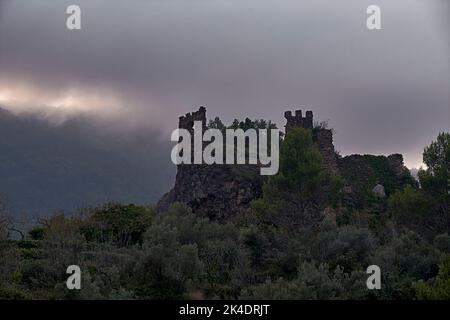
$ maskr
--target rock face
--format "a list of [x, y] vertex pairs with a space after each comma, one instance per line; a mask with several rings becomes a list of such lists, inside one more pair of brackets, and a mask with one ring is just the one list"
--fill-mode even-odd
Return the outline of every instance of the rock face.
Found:
[[[182, 164], [177, 166], [177, 174], [174, 188], [162, 197], [157, 206], [159, 211], [165, 211], [173, 202], [181, 202], [192, 208], [196, 214], [220, 221], [224, 221], [241, 210], [247, 208], [250, 202], [261, 195], [263, 180], [257, 165], [190, 165]], [[300, 109], [294, 112], [294, 116], [291, 111], [285, 112], [286, 123], [285, 130], [287, 136], [293, 128], [299, 127], [312, 130], [313, 140], [318, 146], [323, 158], [324, 165], [343, 177], [346, 182], [344, 192], [349, 202], [354, 204], [363, 203], [366, 192], [371, 192], [374, 185], [380, 184], [387, 195], [395, 189], [401, 187], [405, 184], [414, 184], [415, 182], [403, 164], [403, 158], [399, 153], [388, 156], [355, 155], [339, 158], [334, 150], [332, 130], [319, 127], [313, 128], [313, 111], [307, 111], [304, 118]], [[206, 110], [203, 106], [198, 111], [179, 117], [179, 127], [187, 130], [193, 133], [194, 121], [201, 121], [204, 129], [206, 129]]]
[[177, 202], [181, 202], [187, 205], [198, 215], [221, 221], [225, 220], [233, 214], [237, 213], [240, 209], [248, 207], [250, 202], [261, 195], [262, 178], [259, 174], [259, 168], [252, 166], [241, 167], [230, 165], [179, 165], [174, 188], [168, 193], [164, 195], [158, 204], [158, 209], [162, 211], [167, 209], [171, 203]]

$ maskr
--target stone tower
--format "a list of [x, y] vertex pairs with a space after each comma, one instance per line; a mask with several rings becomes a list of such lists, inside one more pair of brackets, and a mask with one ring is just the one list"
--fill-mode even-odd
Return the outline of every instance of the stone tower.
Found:
[[302, 118], [302, 111], [300, 110], [296, 110], [294, 116], [293, 116], [291, 111], [285, 111], [284, 115], [287, 121], [285, 127], [285, 129], [286, 135], [290, 129], [294, 128], [299, 127], [307, 129], [313, 129], [313, 115], [312, 111], [306, 111], [306, 116]]

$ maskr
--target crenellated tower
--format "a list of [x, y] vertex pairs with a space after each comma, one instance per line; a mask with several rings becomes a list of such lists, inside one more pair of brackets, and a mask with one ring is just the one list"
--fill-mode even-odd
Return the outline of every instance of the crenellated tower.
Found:
[[293, 116], [291, 111], [285, 111], [284, 115], [287, 121], [285, 127], [285, 131], [287, 134], [289, 130], [293, 128], [299, 127], [307, 129], [313, 129], [313, 115], [312, 111], [306, 111], [306, 115], [304, 118], [302, 115], [302, 111], [300, 110], [295, 110], [295, 114]]

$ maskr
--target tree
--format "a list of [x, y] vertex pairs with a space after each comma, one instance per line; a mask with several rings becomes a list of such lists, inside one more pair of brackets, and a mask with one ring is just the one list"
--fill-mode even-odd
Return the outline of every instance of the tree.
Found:
[[429, 146], [425, 147], [423, 154], [423, 162], [428, 166], [428, 171], [434, 175], [445, 174], [449, 175], [450, 169], [450, 133], [443, 133], [445, 132], [439, 134], [436, 140], [432, 142]]
[[318, 148], [313, 142], [310, 130], [295, 127], [287, 136], [281, 145], [280, 156], [280, 169], [278, 174], [269, 178], [263, 186], [263, 193], [262, 198], [254, 202], [253, 207], [257, 212], [262, 213], [261, 219], [271, 224], [288, 226], [292, 228], [317, 222], [320, 218], [321, 212], [325, 207], [336, 204], [339, 198], [342, 185], [342, 179], [323, 166], [321, 155]]
[[399, 236], [389, 243], [381, 247], [375, 251], [371, 260], [372, 264], [378, 265], [382, 271], [382, 277], [383, 289], [376, 293], [383, 299], [412, 299], [415, 297], [414, 282], [421, 280], [427, 280], [436, 276], [441, 254], [437, 249], [416, 233], [409, 231]]
[[310, 245], [311, 253], [316, 260], [327, 263], [332, 267], [340, 266], [347, 272], [354, 271], [370, 264], [369, 257], [375, 247], [375, 240], [373, 236], [367, 228], [362, 228], [352, 225], [347, 225], [326, 231], [318, 232], [312, 240]]
[[288, 278], [295, 275], [299, 254], [309, 254], [309, 245], [315, 233], [314, 229], [322, 219], [324, 209], [338, 203], [342, 181], [322, 164], [322, 158], [317, 146], [313, 143], [311, 131], [301, 128], [297, 128], [290, 131], [281, 145], [280, 156], [280, 169], [277, 175], [269, 177], [263, 186], [262, 198], [253, 201], [249, 214], [244, 214], [242, 236], [244, 242], [249, 248], [252, 266], [256, 271], [257, 277], [278, 276]]
[[239, 121], [236, 119], [234, 119], [233, 123], [227, 128], [232, 129], [241, 129], [245, 131], [245, 130], [252, 129], [258, 130], [259, 129], [276, 129], [277, 127], [275, 123], [261, 119], [252, 120], [248, 118], [247, 118], [243, 121]]
[[420, 183], [424, 191], [429, 194], [440, 203], [440, 212], [446, 218], [448, 231], [450, 231], [450, 133], [440, 133], [435, 141], [425, 148], [423, 154], [423, 161], [427, 166], [427, 170], [419, 170], [419, 175]]
[[219, 129], [219, 130], [223, 131], [227, 128], [226, 127], [223, 123], [219, 117], [215, 117], [215, 119], [214, 120], [210, 120], [208, 124], [208, 128], [213, 129]]
[[[169, 208], [169, 211], [157, 217], [144, 235], [142, 250], [139, 251], [137, 260], [134, 264], [131, 279], [131, 283], [136, 292], [137, 296], [141, 298], [160, 299], [180, 299], [186, 291], [189, 283], [194, 282], [198, 283], [203, 271], [203, 266], [199, 258], [199, 251], [198, 246], [195, 240], [199, 238], [197, 234], [199, 221], [195, 221], [195, 217], [191, 215], [190, 211], [179, 204], [175, 204]], [[184, 232], [189, 232], [189, 226], [194, 227], [189, 236], [183, 235]], [[179, 219], [174, 219], [177, 215]]]
[[450, 256], [447, 256], [441, 264], [440, 264], [438, 276], [434, 279], [428, 282], [420, 281], [417, 283], [416, 288], [417, 297], [420, 299], [429, 300], [450, 300]]
[[446, 230], [446, 223], [445, 218], [439, 212], [435, 199], [430, 195], [420, 190], [415, 189], [411, 186], [407, 186], [403, 190], [395, 192], [388, 200], [388, 209], [396, 225], [401, 228], [405, 227], [409, 229], [431, 237]]
[[8, 208], [7, 202], [4, 198], [0, 198], [0, 240], [5, 240], [9, 238], [10, 238], [12, 232], [19, 234], [19, 235], [22, 240], [26, 237], [25, 236], [22, 230], [21, 230], [16, 227], [14, 222], [10, 215]]
[[198, 281], [196, 285], [201, 287], [193, 288], [189, 291], [194, 291], [201, 292], [202, 296], [214, 298], [231, 299], [237, 298], [242, 287], [246, 285], [252, 276], [253, 272], [249, 267], [248, 253], [241, 240], [239, 229], [231, 222], [221, 224], [198, 216], [192, 213], [190, 209], [180, 204], [174, 204], [168, 211], [157, 217], [155, 224], [164, 223], [177, 230], [177, 237], [181, 245], [195, 245], [198, 249], [198, 255], [202, 264], [202, 272], [201, 281]]
[[8, 237], [8, 233], [9, 219], [0, 212], [0, 241], [2, 240], [6, 240]]
[[311, 262], [303, 262], [299, 264], [297, 271], [297, 275], [294, 279], [290, 280], [279, 278], [275, 280], [268, 279], [263, 283], [253, 287], [243, 290], [242, 294], [242, 298], [247, 299], [299, 299], [303, 300], [308, 299], [363, 299], [367, 294], [365, 287], [366, 274], [360, 270], [349, 273], [345, 273], [341, 267], [332, 268], [327, 264], [318, 264]]
[[6, 202], [3, 198], [4, 197], [0, 197], [0, 240], [4, 240], [8, 238], [9, 233], [8, 231], [11, 224], [11, 220], [8, 213]]
[[418, 172], [421, 188], [418, 190], [408, 186], [402, 190], [395, 193], [389, 198], [388, 209], [398, 226], [408, 228], [417, 232], [431, 239], [438, 234], [450, 231], [450, 133], [440, 133], [435, 141], [428, 146], [424, 148], [423, 157], [423, 162], [427, 165], [427, 169], [422, 169]]
[[142, 243], [142, 237], [147, 228], [151, 225], [155, 213], [152, 208], [137, 206], [132, 204], [128, 205], [114, 204], [110, 203], [90, 210], [89, 217], [81, 228], [81, 231], [88, 241], [106, 242], [111, 241], [120, 247], [133, 245], [137, 243]]

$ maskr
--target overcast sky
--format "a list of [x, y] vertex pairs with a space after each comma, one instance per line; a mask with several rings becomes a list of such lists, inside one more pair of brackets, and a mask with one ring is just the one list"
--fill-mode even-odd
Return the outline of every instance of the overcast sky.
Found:
[[[63, 112], [69, 115], [86, 112], [117, 124], [117, 119], [127, 128], [151, 127], [160, 130], [169, 139], [171, 131], [177, 126], [177, 116], [206, 104], [209, 117], [219, 116], [227, 121], [247, 117], [272, 119], [282, 128], [284, 111], [296, 107], [313, 111], [317, 121], [329, 120], [329, 125], [335, 129], [335, 145], [341, 154], [362, 153], [386, 154], [402, 152], [409, 167], [420, 166], [422, 149], [441, 131], [450, 131], [449, 82], [449, 0], [308, 0], [147, 0], [109, 1], [89, 0], [0, 0], [0, 104], [14, 112], [31, 109], [53, 114]], [[65, 26], [66, 6], [77, 3], [82, 8], [82, 31], [68, 31]], [[378, 4], [382, 10], [382, 30], [370, 31], [366, 28], [366, 8], [371, 4]]]

